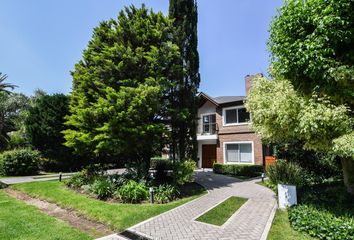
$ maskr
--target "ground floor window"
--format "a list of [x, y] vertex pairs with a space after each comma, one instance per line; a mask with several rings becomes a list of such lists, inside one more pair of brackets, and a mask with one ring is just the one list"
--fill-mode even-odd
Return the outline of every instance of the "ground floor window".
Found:
[[252, 143], [226, 143], [225, 146], [225, 159], [227, 163], [252, 163], [253, 161], [253, 154]]

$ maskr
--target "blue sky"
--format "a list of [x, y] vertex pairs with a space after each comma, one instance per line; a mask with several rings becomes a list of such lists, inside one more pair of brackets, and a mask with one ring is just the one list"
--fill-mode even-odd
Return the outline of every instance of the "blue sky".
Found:
[[[116, 17], [118, 12], [126, 5], [134, 4], [138, 6], [143, 3], [157, 11], [168, 12], [168, 0], [34, 0], [0, 0], [0, 72], [8, 74], [8, 81], [19, 86], [16, 91], [31, 95], [35, 89], [40, 88], [49, 93], [69, 93], [71, 88], [71, 77], [70, 72], [81, 57], [82, 53], [91, 37], [93, 28], [101, 21]], [[205, 0], [198, 0], [199, 20], [198, 24], [201, 83], [200, 90], [205, 92], [212, 96], [229, 95], [245, 95], [244, 80], [245, 75], [261, 72], [266, 73], [269, 63], [269, 54], [266, 47], [269, 24], [272, 17], [277, 13], [276, 9], [281, 6], [283, 0], [221, 0], [217, 1]]]

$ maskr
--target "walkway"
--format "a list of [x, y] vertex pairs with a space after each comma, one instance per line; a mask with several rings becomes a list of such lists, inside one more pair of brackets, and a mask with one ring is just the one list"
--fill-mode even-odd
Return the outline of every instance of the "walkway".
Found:
[[[234, 178], [221, 175], [217, 175], [210, 172], [205, 172], [200, 171], [196, 173], [196, 181], [206, 187], [209, 192], [209, 194], [148, 220], [143, 222], [128, 229], [128, 232], [142, 236], [148, 239], [179, 239], [188, 240], [211, 239], [228, 240], [235, 239], [239, 240], [243, 239], [252, 240], [266, 239], [275, 212], [276, 202], [274, 193], [270, 190], [255, 183], [260, 180], [241, 181]], [[195, 221], [195, 219], [229, 197], [236, 196], [248, 198], [248, 200], [225, 224], [220, 227]], [[123, 238], [116, 238], [112, 235], [104, 239], [125, 239]]]

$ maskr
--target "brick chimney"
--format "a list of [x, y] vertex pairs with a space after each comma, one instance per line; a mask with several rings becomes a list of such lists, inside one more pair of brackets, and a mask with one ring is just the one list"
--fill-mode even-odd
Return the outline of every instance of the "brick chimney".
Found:
[[254, 79], [258, 77], [263, 77], [263, 74], [261, 73], [256, 73], [258, 74], [251, 75], [247, 75], [245, 76], [245, 80], [246, 96], [247, 96], [250, 89], [252, 85]]

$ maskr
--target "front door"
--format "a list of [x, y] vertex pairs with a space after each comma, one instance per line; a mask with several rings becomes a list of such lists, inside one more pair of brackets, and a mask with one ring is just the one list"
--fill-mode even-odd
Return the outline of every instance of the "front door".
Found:
[[211, 168], [213, 167], [213, 163], [216, 162], [216, 144], [210, 144], [206, 145], [202, 145], [202, 168]]

